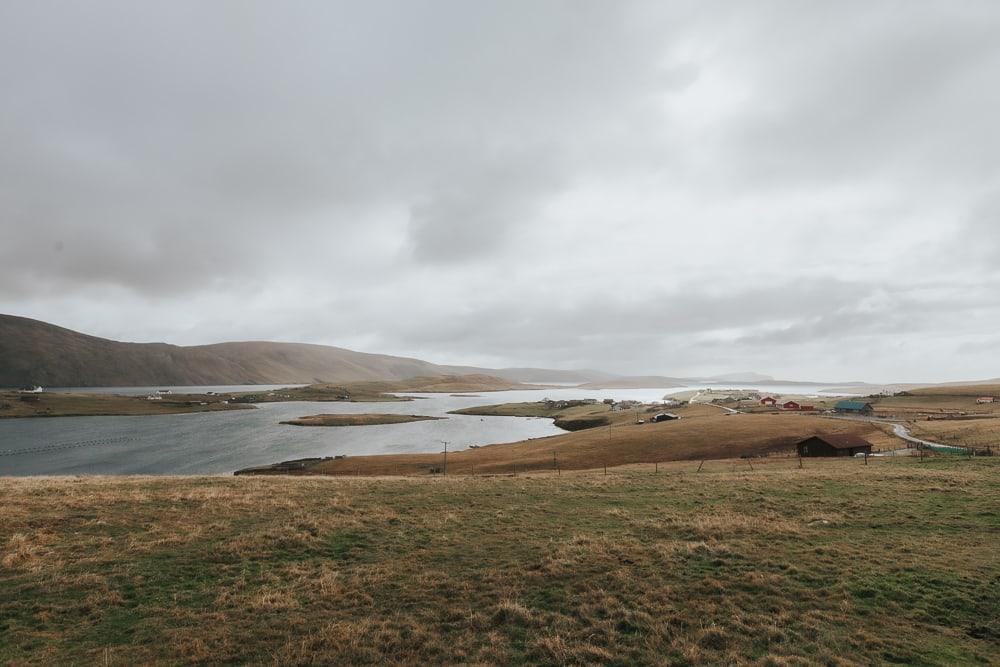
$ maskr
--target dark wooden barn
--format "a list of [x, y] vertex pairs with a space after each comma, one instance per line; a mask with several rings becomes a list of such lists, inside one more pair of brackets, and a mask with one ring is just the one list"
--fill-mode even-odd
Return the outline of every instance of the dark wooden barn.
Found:
[[797, 443], [796, 447], [799, 455], [803, 457], [827, 457], [850, 456], [860, 453], [871, 454], [872, 444], [860, 436], [849, 434], [831, 434], [829, 435], [816, 435], [801, 441]]

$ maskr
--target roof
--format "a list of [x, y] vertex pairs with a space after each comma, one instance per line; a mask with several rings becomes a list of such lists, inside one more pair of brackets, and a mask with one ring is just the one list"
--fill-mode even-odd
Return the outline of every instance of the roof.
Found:
[[867, 447], [872, 447], [872, 444], [863, 437], [852, 434], [817, 434], [801, 441], [796, 444], [801, 444], [810, 440], [815, 439], [821, 440], [830, 446], [836, 449], [849, 449]]
[[835, 409], [860, 410], [870, 406], [870, 404], [862, 401], [848, 400], [843, 400], [834, 405]]

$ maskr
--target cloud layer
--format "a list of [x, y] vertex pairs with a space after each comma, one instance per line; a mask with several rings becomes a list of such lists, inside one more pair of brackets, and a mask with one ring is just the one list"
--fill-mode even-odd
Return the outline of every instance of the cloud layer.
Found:
[[43, 1], [4, 3], [0, 20], [0, 311], [30, 316], [111, 338], [196, 343], [252, 338], [319, 342], [456, 363], [599, 367], [625, 373], [693, 374], [752, 369], [783, 376], [831, 379], [928, 380], [999, 376], [1000, 286], [1000, 87], [1000, 11], [993, 2], [704, 3], [506, 2], [91, 3], [71, 6]]

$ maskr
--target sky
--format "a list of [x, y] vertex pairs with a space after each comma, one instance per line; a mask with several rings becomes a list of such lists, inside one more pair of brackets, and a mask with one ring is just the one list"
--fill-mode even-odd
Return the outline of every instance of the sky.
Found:
[[1000, 5], [993, 0], [776, 2], [434, 1], [96, 1], [6, 0], [0, 6], [0, 310], [119, 340], [199, 344], [238, 339], [310, 342], [457, 364], [599, 369], [624, 374], [702, 375], [750, 370], [798, 380], [904, 382], [1000, 377]]

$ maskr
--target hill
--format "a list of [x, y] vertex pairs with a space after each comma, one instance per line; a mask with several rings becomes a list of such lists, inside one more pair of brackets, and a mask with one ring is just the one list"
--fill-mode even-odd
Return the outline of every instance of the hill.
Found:
[[135, 343], [115, 341], [88, 335], [32, 319], [0, 314], [0, 387], [18, 387], [37, 384], [44, 386], [115, 386], [316, 383], [343, 383], [383, 380], [401, 380], [416, 377], [476, 374], [496, 376], [512, 382], [536, 382], [544, 379], [555, 382], [567, 382], [604, 377], [601, 373], [536, 369], [485, 369], [472, 367], [440, 365], [412, 358], [365, 353], [324, 345], [256, 341], [222, 343], [197, 346], [180, 346], [163, 343]]

